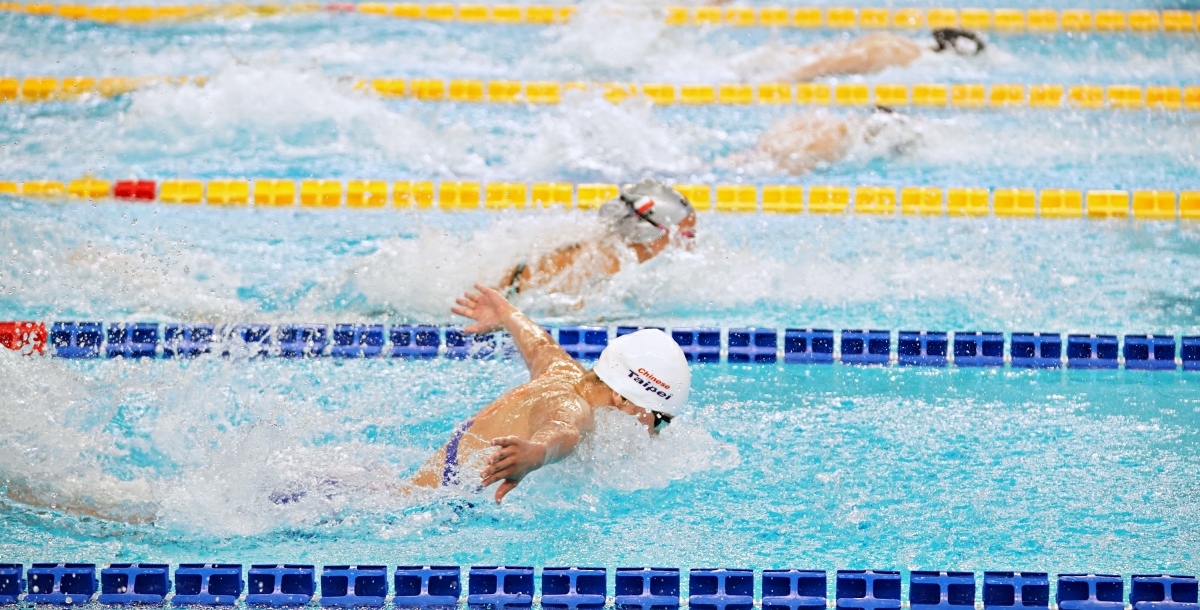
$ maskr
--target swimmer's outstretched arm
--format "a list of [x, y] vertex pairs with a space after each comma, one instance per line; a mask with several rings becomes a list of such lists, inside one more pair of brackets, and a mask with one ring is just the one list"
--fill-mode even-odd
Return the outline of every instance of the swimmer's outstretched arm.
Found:
[[456, 300], [458, 306], [452, 308], [452, 312], [477, 321], [463, 330], [468, 333], [487, 333], [503, 328], [510, 333], [528, 368], [532, 377], [536, 378], [556, 365], [567, 365], [582, 369], [543, 329], [510, 303], [497, 291], [481, 284], [475, 284], [477, 293], [468, 292]]
[[[495, 496], [497, 504], [530, 473], [545, 465], [559, 460], [573, 452], [580, 439], [580, 430], [590, 425], [591, 409], [577, 394], [557, 393], [539, 397], [532, 411], [535, 431], [528, 440], [515, 436], [499, 437], [490, 442], [498, 448], [489, 458], [487, 467], [481, 474], [484, 487], [499, 482]], [[464, 328], [469, 333], [491, 332], [502, 327], [511, 334], [533, 377], [538, 377], [555, 366], [569, 367], [582, 372], [583, 368], [575, 361], [540, 327], [493, 289], [476, 283], [478, 293], [466, 292], [452, 309], [454, 313], [474, 319], [476, 323]]]

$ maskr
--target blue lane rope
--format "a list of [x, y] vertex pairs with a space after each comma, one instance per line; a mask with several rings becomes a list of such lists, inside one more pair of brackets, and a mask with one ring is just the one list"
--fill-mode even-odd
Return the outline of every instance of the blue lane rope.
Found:
[[[1156, 370], [1200, 370], [1200, 336], [1073, 334], [1050, 332], [936, 331], [840, 330], [809, 328], [758, 328], [716, 328], [678, 327], [668, 330], [690, 362], [771, 364], [782, 361], [787, 363], [924, 366], [995, 367], [1007, 364], [1017, 368], [1054, 368]], [[190, 358], [208, 354], [227, 356], [296, 358], [334, 358], [479, 359], [515, 357], [515, 347], [500, 334], [469, 335], [460, 328], [425, 325], [341, 324], [236, 324], [232, 325], [157, 323], [54, 322], [49, 331], [49, 346], [54, 357], [74, 359], [109, 358]], [[556, 329], [545, 327], [572, 357], [584, 360], [597, 358], [610, 339], [645, 327], [564, 326]]]
[[[535, 593], [535, 567], [525, 566], [471, 566], [467, 571], [466, 596], [462, 586], [463, 569], [458, 566], [396, 566], [389, 586], [387, 565], [326, 565], [319, 571], [311, 564], [254, 564], [243, 574], [242, 564], [179, 564], [175, 571], [173, 596], [169, 564], [114, 563], [100, 569], [98, 580], [94, 563], [34, 563], [24, 575], [23, 564], [0, 564], [0, 604], [41, 603], [65, 606], [97, 601], [103, 604], [232, 606], [240, 600], [249, 605], [306, 606], [315, 601], [322, 607], [382, 607], [390, 600], [396, 608], [451, 610], [466, 601], [467, 608], [528, 609], [538, 602], [544, 610], [602, 610], [608, 603], [621, 610], [678, 610], [685, 601], [691, 610], [753, 610], [757, 601], [763, 610], [825, 610], [828, 606], [828, 574], [824, 571], [784, 569], [755, 570], [730, 568], [694, 568], [688, 571], [688, 596], [681, 596], [681, 570], [677, 568], [617, 568], [611, 598], [606, 567], [546, 567], [541, 570], [540, 596]], [[838, 570], [834, 575], [834, 607], [844, 610], [899, 610], [902, 606], [902, 576], [898, 570]], [[912, 610], [975, 610], [978, 580], [975, 572], [914, 571], [909, 574], [908, 601]], [[1051, 576], [1044, 572], [983, 572], [981, 597], [983, 610], [1050, 610]], [[1059, 610], [1125, 610], [1125, 577], [1105, 574], [1057, 574], [1056, 599]], [[1133, 610], [1198, 610], [1196, 577], [1190, 575], [1139, 575], [1131, 576], [1128, 602]], [[761, 596], [755, 596], [755, 580], [761, 583]]]

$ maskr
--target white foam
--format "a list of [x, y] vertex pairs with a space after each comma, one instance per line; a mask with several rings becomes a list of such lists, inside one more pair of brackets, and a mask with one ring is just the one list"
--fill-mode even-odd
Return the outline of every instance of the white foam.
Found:
[[[517, 296], [513, 302], [544, 322], [593, 322], [600, 320], [646, 319], [672, 315], [682, 303], [711, 311], [760, 303], [854, 304], [899, 299], [980, 295], [991, 278], [1009, 275], [1003, 264], [968, 256], [957, 259], [889, 257], [887, 251], [905, 251], [918, 236], [893, 235], [855, 260], [846, 260], [828, 248], [829, 241], [861, 239], [855, 227], [828, 226], [808, 238], [799, 239], [786, 261], [749, 245], [729, 243], [711, 223], [717, 220], [702, 214], [696, 248], [691, 251], [671, 249], [642, 265], [628, 261], [616, 275], [585, 284], [580, 295], [558, 295], [528, 291]], [[359, 293], [366, 299], [360, 310], [407, 320], [465, 322], [447, 312], [455, 297], [478, 281], [491, 285], [504, 283], [506, 271], [519, 262], [535, 260], [538, 254], [598, 235], [600, 227], [592, 211], [497, 219], [486, 227], [458, 237], [429, 227], [415, 239], [388, 239], [375, 253], [348, 265], [315, 301], [326, 300], [328, 294]]]
[[108, 518], [145, 518], [154, 516], [153, 491], [137, 470], [105, 468], [127, 456], [131, 448], [118, 446], [104, 426], [113, 415], [113, 405], [104, 399], [105, 387], [84, 376], [64, 371], [58, 363], [48, 359], [21, 356], [7, 350], [0, 350], [0, 376], [7, 381], [0, 386], [0, 396], [5, 407], [0, 412], [0, 479], [10, 497], [50, 508], [63, 507], [69, 510], [86, 509]]
[[[709, 236], [693, 251], [671, 250], [643, 265], [624, 270], [615, 277], [609, 295], [619, 297], [596, 304], [600, 309], [611, 308], [613, 314], [628, 308], [634, 311], [669, 311], [681, 303], [692, 303], [711, 311], [716, 311], [761, 303], [790, 303], [792, 308], [819, 305], [854, 304], [893, 299], [965, 296], [972, 294], [989, 276], [989, 265], [980, 265], [979, 261], [887, 258], [886, 253], [864, 252], [858, 260], [847, 261], [815, 244], [811, 246], [804, 240], [798, 241], [793, 252], [794, 260], [784, 261], [749, 248], [726, 244], [718, 236]], [[679, 281], [675, 278], [697, 278], [692, 281]], [[722, 278], [713, 283], [701, 278]]]
[[[634, 417], [611, 408], [603, 408], [595, 410], [595, 429], [581, 440], [576, 452], [558, 464], [546, 468], [538, 479], [549, 479], [554, 489], [613, 489], [624, 491], [660, 488], [702, 472], [719, 472], [736, 468], [741, 459], [735, 446], [717, 440], [692, 418], [686, 415], [678, 417], [657, 436], [649, 435], [645, 427]], [[541, 496], [552, 493], [548, 490], [532, 492]]]
[[[345, 156], [352, 156], [369, 163], [376, 157], [403, 163], [416, 170], [446, 175], [452, 172], [480, 173], [484, 161], [468, 151], [473, 142], [471, 130], [459, 124], [443, 130], [432, 129], [426, 122], [392, 110], [381, 100], [353, 89], [353, 79], [339, 82], [316, 69], [303, 70], [284, 66], [244, 66], [235, 64], [227, 66], [203, 86], [160, 85], [133, 93], [133, 101], [121, 118], [122, 130], [159, 142], [164, 154], [178, 155], [218, 150], [246, 152], [267, 144], [279, 161]], [[236, 173], [236, 162], [227, 169]]]
[[258, 370], [250, 363], [203, 359], [185, 367], [173, 362], [101, 362], [81, 370], [59, 360], [23, 357], [0, 351], [0, 374], [11, 381], [0, 388], [0, 398], [7, 407], [0, 415], [0, 482], [6, 486], [9, 499], [34, 510], [138, 522], [153, 521], [158, 528], [222, 536], [251, 534], [332, 518], [349, 508], [395, 507], [399, 502], [396, 489], [409, 462], [422, 460], [425, 450], [414, 446], [391, 447], [360, 441], [364, 425], [393, 426], [423, 417], [421, 410], [411, 410], [416, 416], [378, 413], [382, 390], [369, 388], [343, 409], [329, 409], [293, 390], [313, 383], [304, 373], [287, 367]]
[[[0, 390], [0, 475], [8, 500], [31, 511], [66, 514], [86, 529], [87, 517], [154, 523], [151, 527], [188, 536], [244, 536], [297, 527], [327, 526], [415, 509], [413, 528], [447, 498], [479, 499], [465, 488], [401, 493], [405, 474], [426, 459], [432, 450], [404, 436], [389, 442], [365, 442], [363, 428], [398, 429], [445, 417], [441, 410], [468, 402], [487, 403], [479, 388], [495, 384], [499, 388], [526, 378], [518, 366], [477, 364], [435, 369], [424, 366], [381, 369], [363, 361], [350, 378], [383, 375], [385, 382], [357, 384], [352, 394], [342, 395], [337, 384], [340, 373], [273, 362], [233, 362], [205, 358], [185, 364], [152, 361], [79, 363], [21, 356], [0, 351], [0, 375], [8, 381]], [[733, 446], [718, 442], [685, 414], [654, 440], [635, 419], [607, 408], [597, 412], [595, 432], [585, 436], [577, 453], [522, 488], [545, 487], [551, 493], [565, 485], [630, 490], [661, 487], [699, 472], [736, 467], [739, 459]], [[394, 387], [418, 388], [431, 383], [459, 388], [441, 400], [396, 397]], [[473, 384], [460, 383], [469, 374]]]
[[610, 182], [641, 174], [683, 174], [704, 170], [704, 163], [690, 151], [708, 130], [698, 126], [669, 126], [653, 113], [649, 104], [643, 99], [628, 99], [616, 106], [597, 95], [576, 94], [567, 96], [563, 104], [537, 117], [531, 140], [514, 159], [509, 168], [512, 174], [548, 179], [565, 174], [593, 176]]
[[[402, 471], [387, 454], [388, 448], [346, 440], [330, 446], [314, 443], [324, 434], [344, 435], [354, 424], [349, 413], [331, 414], [306, 401], [296, 405], [296, 400], [269, 395], [256, 400], [261, 421], [237, 426], [232, 433], [218, 434], [211, 424], [178, 414], [163, 413], [156, 427], [165, 429], [188, 425], [192, 449], [179, 457], [181, 474], [177, 479], [156, 482], [161, 491], [161, 526], [221, 535], [249, 535], [282, 527], [310, 524], [354, 508], [368, 510], [396, 496]], [[403, 453], [409, 448], [391, 449]]]
[[728, 45], [705, 43], [703, 32], [692, 28], [680, 28], [666, 25], [655, 6], [614, 6], [606, 3], [585, 2], [580, 4], [569, 23], [546, 35], [552, 41], [521, 61], [521, 72], [532, 74], [550, 69], [561, 73], [594, 78], [598, 76], [624, 80], [662, 80], [670, 82], [696, 80], [703, 82], [729, 81], [734, 76], [723, 57]]
[[[152, 319], [170, 318], [213, 321], [243, 318], [256, 310], [255, 304], [238, 298], [237, 289], [242, 283], [238, 273], [212, 253], [190, 247], [188, 241], [166, 238], [148, 225], [139, 244], [123, 244], [103, 237], [56, 216], [46, 217], [22, 213], [0, 219], [0, 243], [21, 245], [21, 264], [6, 275], [5, 285], [31, 307], [75, 312], [79, 315], [104, 315], [115, 310]], [[30, 244], [30, 235], [39, 235], [39, 241]], [[136, 225], [138, 221], [124, 218], [122, 222]]]
[[599, 237], [600, 225], [588, 214], [548, 212], [537, 216], [499, 217], [487, 227], [465, 236], [457, 236], [433, 227], [423, 228], [415, 239], [392, 238], [381, 242], [375, 252], [350, 263], [325, 290], [313, 295], [310, 301], [315, 305], [327, 299], [328, 295], [348, 291], [366, 296], [365, 310], [414, 321], [436, 321], [450, 319], [449, 309], [455, 298], [478, 283], [495, 286], [504, 282], [506, 273], [518, 263], [532, 261], [538, 256], [579, 240]]

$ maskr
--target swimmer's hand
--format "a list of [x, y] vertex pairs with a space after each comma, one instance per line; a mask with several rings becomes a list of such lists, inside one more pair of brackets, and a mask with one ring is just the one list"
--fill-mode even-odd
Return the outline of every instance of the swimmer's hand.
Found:
[[488, 460], [488, 465], [482, 472], [482, 485], [486, 487], [497, 481], [501, 482], [495, 493], [495, 501], [499, 504], [506, 495], [515, 488], [526, 475], [544, 465], [546, 460], [547, 448], [545, 444], [528, 441], [515, 436], [495, 438], [490, 443], [498, 448]]
[[475, 284], [478, 293], [466, 292], [462, 297], [455, 299], [458, 306], [450, 308], [453, 313], [476, 320], [476, 323], [466, 327], [464, 331], [471, 334], [492, 332], [501, 328], [505, 316], [515, 309], [501, 294], [492, 288], [479, 284]]

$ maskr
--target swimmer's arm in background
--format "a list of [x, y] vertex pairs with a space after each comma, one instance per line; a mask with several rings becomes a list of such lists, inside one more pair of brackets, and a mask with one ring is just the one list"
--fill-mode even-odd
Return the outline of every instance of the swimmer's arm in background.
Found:
[[477, 293], [468, 292], [456, 300], [458, 306], [452, 308], [452, 312], [477, 321], [463, 330], [469, 333], [482, 333], [495, 331], [502, 327], [510, 333], [528, 368], [533, 379], [557, 366], [565, 366], [583, 372], [583, 368], [571, 358], [543, 329], [510, 303], [496, 290], [476, 283]]
[[921, 48], [917, 43], [906, 37], [886, 32], [878, 32], [853, 41], [839, 48], [832, 48], [823, 52], [812, 62], [798, 68], [790, 73], [791, 78], [798, 81], [807, 81], [819, 77], [840, 74], [868, 74], [875, 73], [894, 66], [906, 66], [921, 56]]
[[499, 504], [506, 495], [515, 488], [526, 475], [546, 465], [559, 461], [574, 451], [580, 439], [582, 427], [590, 427], [590, 408], [577, 396], [562, 394], [545, 398], [549, 403], [536, 431], [528, 441], [516, 436], [501, 437], [492, 440], [491, 444], [499, 448], [488, 458], [488, 465], [481, 473], [484, 488], [499, 481], [494, 500]]
[[[496, 289], [504, 293], [514, 287], [518, 293], [531, 289], [544, 289], [550, 286], [553, 292], [578, 292], [578, 286], [569, 286], [573, 283], [577, 284], [579, 278], [597, 273], [614, 274], [620, 270], [620, 257], [610, 249], [594, 242], [586, 242], [567, 246], [542, 256], [530, 264], [519, 265], [511, 268]], [[563, 277], [564, 274], [576, 275], [575, 282]], [[553, 286], [557, 283], [561, 284], [565, 278], [567, 286]]]

